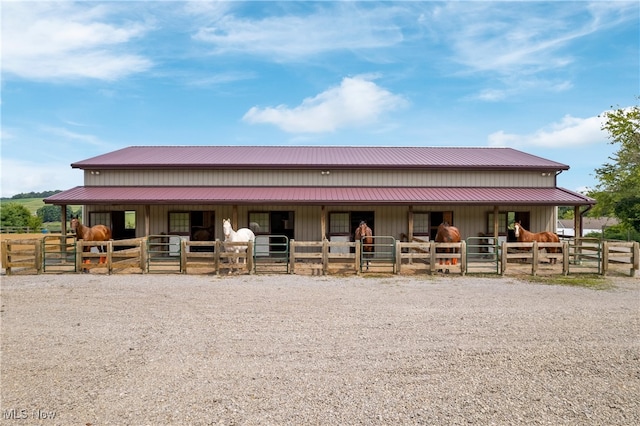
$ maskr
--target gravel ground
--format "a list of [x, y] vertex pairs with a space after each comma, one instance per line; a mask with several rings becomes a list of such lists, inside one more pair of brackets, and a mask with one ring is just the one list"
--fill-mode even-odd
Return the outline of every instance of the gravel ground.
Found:
[[283, 275], [226, 277], [163, 275], [76, 275], [2, 276], [1, 347], [2, 424], [93, 425], [245, 424], [250, 425], [353, 424], [376, 425], [401, 424], [459, 424], [640, 425], [640, 279], [612, 278], [613, 287], [603, 290], [530, 283], [513, 278], [446, 277], [307, 277]]

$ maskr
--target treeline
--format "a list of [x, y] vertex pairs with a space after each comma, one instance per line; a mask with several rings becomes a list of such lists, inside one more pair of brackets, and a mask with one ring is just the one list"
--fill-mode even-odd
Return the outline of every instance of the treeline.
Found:
[[52, 191], [35, 192], [23, 193], [17, 194], [11, 197], [11, 199], [17, 199], [40, 198], [46, 198], [56, 194], [62, 192], [62, 190], [50, 190]]

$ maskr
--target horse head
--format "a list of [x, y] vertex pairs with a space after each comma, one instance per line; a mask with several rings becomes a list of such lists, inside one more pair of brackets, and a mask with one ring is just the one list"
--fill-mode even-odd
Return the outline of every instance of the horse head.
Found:
[[223, 219], [223, 232], [226, 238], [228, 238], [231, 234], [233, 231], [233, 229], [231, 225], [230, 219]]
[[77, 230], [80, 224], [78, 219], [77, 216], [71, 218], [70, 224], [71, 230], [75, 233], [77, 233]]
[[521, 230], [522, 229], [521, 224], [520, 222], [516, 222], [514, 225], [515, 235], [516, 238], [520, 236]]

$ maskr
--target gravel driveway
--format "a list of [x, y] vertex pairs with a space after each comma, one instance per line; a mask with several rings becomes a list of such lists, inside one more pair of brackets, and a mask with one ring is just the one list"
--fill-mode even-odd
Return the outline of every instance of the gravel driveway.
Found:
[[604, 290], [530, 283], [511, 278], [446, 277], [307, 277], [284, 275], [222, 277], [167, 275], [76, 275], [2, 276], [1, 348], [2, 424], [118, 425], [223, 424], [263, 425], [342, 424], [386, 425], [391, 424], [457, 424], [640, 425], [640, 279], [614, 278], [614, 287]]

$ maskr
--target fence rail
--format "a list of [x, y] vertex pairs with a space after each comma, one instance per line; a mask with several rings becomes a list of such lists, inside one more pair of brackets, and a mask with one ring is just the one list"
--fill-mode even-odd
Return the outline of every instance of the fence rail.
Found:
[[233, 243], [221, 241], [191, 241], [168, 235], [99, 242], [91, 242], [63, 236], [48, 235], [41, 238], [3, 240], [1, 248], [2, 267], [8, 276], [15, 273], [29, 274], [75, 272], [113, 273], [242, 273], [246, 274], [275, 272], [268, 265], [279, 267], [278, 272], [318, 275], [337, 274], [359, 274], [368, 272], [363, 262], [378, 262], [394, 274], [472, 273], [481, 271], [484, 264], [488, 273], [503, 274], [513, 273], [548, 274], [596, 273], [604, 274], [621, 273], [634, 276], [640, 268], [639, 242], [602, 241], [587, 239], [578, 239], [556, 243], [505, 243], [490, 246], [491, 252], [487, 253], [475, 241], [455, 243], [437, 243], [433, 241], [402, 242], [390, 238], [369, 258], [363, 256], [361, 242], [309, 241], [288, 240], [284, 246], [261, 247], [258, 256], [255, 243]]

